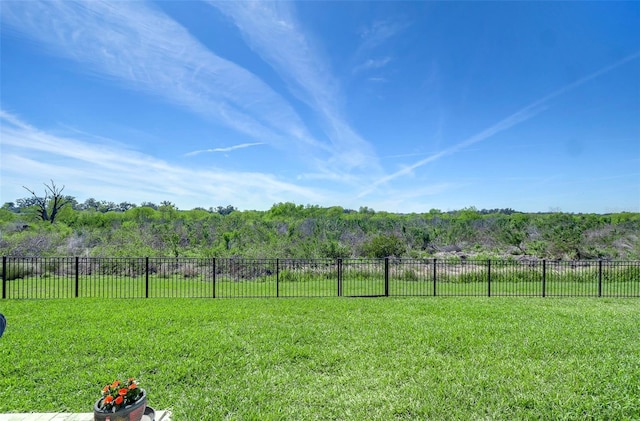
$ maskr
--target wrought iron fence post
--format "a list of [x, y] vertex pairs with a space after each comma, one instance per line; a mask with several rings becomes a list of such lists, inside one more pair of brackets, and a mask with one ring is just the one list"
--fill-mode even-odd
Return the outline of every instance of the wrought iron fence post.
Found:
[[488, 297], [491, 297], [491, 261], [489, 258], [487, 261], [487, 275], [488, 287], [487, 291]]
[[542, 296], [543, 298], [546, 297], [546, 259], [543, 259], [542, 264]]
[[384, 263], [384, 272], [385, 292], [385, 296], [388, 297], [389, 295], [389, 258], [385, 256]]
[[215, 300], [216, 296], [216, 257], [212, 258], [212, 274], [213, 272], [212, 279], [212, 296]]
[[601, 297], [602, 295], [602, 262], [601, 258], [598, 262], [598, 297]]
[[278, 299], [279, 295], [279, 258], [277, 258], [276, 261], [276, 296]]
[[7, 257], [3, 255], [2, 262], [2, 299], [6, 299], [6, 267]]
[[149, 256], [145, 257], [145, 298], [149, 298]]
[[77, 255], [75, 258], [75, 297], [77, 298], [79, 295], [79, 258]]
[[437, 265], [437, 259], [435, 258], [433, 258], [433, 294], [434, 298], [437, 294], [436, 285], [436, 280], [437, 268], [436, 263]]
[[337, 279], [338, 285], [338, 297], [342, 296], [342, 259], [338, 257], [337, 262], [337, 269], [338, 281]]

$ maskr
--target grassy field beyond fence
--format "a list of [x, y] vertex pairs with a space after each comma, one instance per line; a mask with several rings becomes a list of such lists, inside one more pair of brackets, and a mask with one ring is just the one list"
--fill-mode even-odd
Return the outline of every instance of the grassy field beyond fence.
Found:
[[147, 390], [151, 407], [173, 410], [175, 420], [465, 420], [476, 419], [631, 420], [640, 418], [640, 308], [637, 299], [581, 298], [446, 298], [324, 299], [204, 300], [182, 299], [108, 300], [85, 298], [50, 300], [1, 300], [0, 311], [7, 316], [8, 327], [0, 342], [0, 412], [89, 412], [102, 387], [117, 377], [136, 376]]

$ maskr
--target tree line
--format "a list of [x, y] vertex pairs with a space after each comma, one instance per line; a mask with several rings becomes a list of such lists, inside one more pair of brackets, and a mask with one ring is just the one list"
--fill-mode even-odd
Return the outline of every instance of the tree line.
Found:
[[[93, 211], [102, 213], [111, 212], [123, 212], [138, 207], [136, 204], [127, 201], [116, 203], [112, 201], [98, 200], [94, 198], [90, 198], [81, 203], [77, 201], [75, 197], [62, 194], [64, 187], [58, 187], [52, 179], [51, 184], [45, 184], [45, 196], [38, 196], [34, 190], [24, 187], [32, 196], [17, 199], [15, 202], [7, 202], [3, 204], [2, 209], [15, 213], [34, 212], [41, 220], [54, 223], [58, 212], [63, 208], [67, 206], [76, 211]], [[153, 209], [158, 210], [162, 207], [177, 208], [172, 202], [165, 200], [158, 205], [152, 202], [142, 202], [139, 206]], [[225, 215], [237, 210], [234, 206], [229, 205], [225, 207], [219, 206], [215, 208], [211, 207], [206, 211], [213, 213], [216, 212], [220, 214]], [[206, 210], [203, 208], [196, 208], [202, 210]]]
[[44, 197], [38, 197], [31, 189], [32, 196], [4, 204], [0, 210], [0, 254], [18, 256], [86, 256], [121, 257], [138, 256], [284, 258], [400, 257], [424, 258], [433, 257], [461, 258], [470, 257], [494, 257], [568, 259], [640, 259], [640, 213], [595, 214], [543, 213], [524, 213], [509, 209], [478, 210], [473, 207], [445, 212], [435, 209], [422, 213], [402, 214], [376, 211], [364, 206], [358, 210], [289, 203], [276, 203], [267, 211], [246, 210], [241, 211], [230, 205], [181, 211], [171, 202], [133, 204], [126, 202], [118, 204], [90, 199], [80, 203], [70, 196], [63, 196], [63, 189], [51, 182]]

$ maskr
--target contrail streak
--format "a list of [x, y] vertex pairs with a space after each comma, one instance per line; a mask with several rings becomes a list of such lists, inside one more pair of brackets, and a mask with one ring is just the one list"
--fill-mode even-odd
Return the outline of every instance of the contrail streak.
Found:
[[246, 143], [232, 146], [228, 147], [214, 148], [202, 150], [199, 150], [187, 153], [183, 156], [194, 156], [202, 153], [219, 152], [228, 152], [236, 150], [265, 144], [262, 142], [255, 143]]
[[379, 186], [400, 177], [411, 173], [415, 169], [437, 160], [445, 156], [453, 154], [469, 146], [482, 141], [498, 133], [508, 129], [532, 118], [546, 109], [545, 103], [572, 90], [637, 58], [640, 57], [640, 50], [616, 62], [597, 71], [575, 81], [535, 101], [488, 128], [449, 148], [432, 155], [428, 157], [387, 176], [380, 178], [356, 197], [360, 198], [366, 196], [372, 192]]

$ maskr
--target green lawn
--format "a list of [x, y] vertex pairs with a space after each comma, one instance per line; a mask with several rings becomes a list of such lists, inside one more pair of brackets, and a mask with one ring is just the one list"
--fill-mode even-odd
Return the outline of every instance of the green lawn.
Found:
[[640, 306], [639, 299], [427, 297], [423, 298], [209, 299], [120, 299], [0, 300], [0, 310], [8, 319], [8, 329], [0, 340], [0, 412], [89, 412], [102, 386], [117, 377], [137, 377], [148, 392], [151, 407], [173, 410], [175, 420], [381, 420], [560, 419], [640, 420]]

